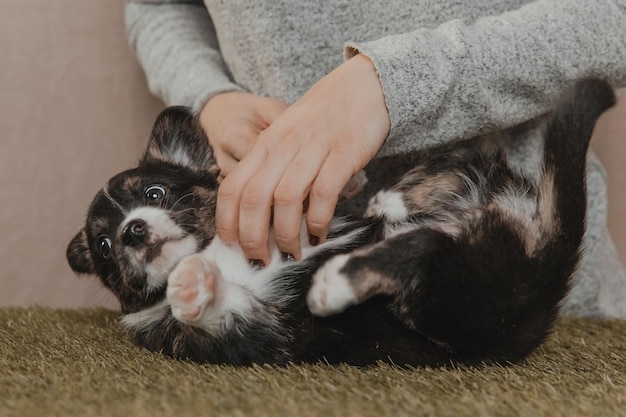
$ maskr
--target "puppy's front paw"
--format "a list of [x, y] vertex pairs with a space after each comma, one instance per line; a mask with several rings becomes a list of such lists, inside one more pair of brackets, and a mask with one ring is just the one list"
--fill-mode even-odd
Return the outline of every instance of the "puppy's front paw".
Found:
[[214, 301], [217, 282], [220, 277], [220, 272], [217, 266], [213, 263], [205, 260], [200, 254], [196, 254], [183, 259], [170, 274], [168, 279], [167, 298], [170, 303], [172, 312], [175, 318], [183, 322], [191, 324], [198, 321], [202, 315], [203, 311]]
[[378, 192], [377, 194], [370, 198], [367, 209], [365, 213], [365, 217], [373, 217], [383, 215], [388, 219], [394, 221], [398, 221], [404, 219], [409, 215], [404, 202], [402, 193], [391, 191], [383, 191]]
[[358, 302], [357, 296], [348, 277], [340, 272], [347, 261], [350, 255], [338, 255], [330, 260], [316, 272], [313, 278], [313, 284], [307, 296], [307, 303], [311, 312], [318, 316], [327, 316], [339, 313], [343, 311], [350, 306]]

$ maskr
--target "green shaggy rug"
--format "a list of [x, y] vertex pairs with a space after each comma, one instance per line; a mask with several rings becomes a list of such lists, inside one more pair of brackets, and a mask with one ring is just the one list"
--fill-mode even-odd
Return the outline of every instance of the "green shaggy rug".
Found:
[[321, 364], [280, 368], [269, 366], [246, 368], [206, 365], [175, 361], [133, 346], [119, 325], [117, 313], [105, 310], [58, 310], [38, 308], [20, 309], [0, 308], [0, 416], [325, 416], [565, 416], [626, 416], [626, 321], [596, 321], [576, 319], [562, 319], [549, 341], [523, 363], [507, 367], [494, 366], [446, 369], [400, 369], [383, 364], [365, 369]]

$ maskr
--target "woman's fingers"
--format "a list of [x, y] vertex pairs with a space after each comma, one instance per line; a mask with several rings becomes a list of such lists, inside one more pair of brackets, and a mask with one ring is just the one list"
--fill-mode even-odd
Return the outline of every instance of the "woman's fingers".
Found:
[[[243, 192], [249, 181], [266, 159], [267, 155], [263, 147], [255, 146], [245, 158], [233, 168], [231, 172], [223, 179], [218, 190], [216, 212], [216, 231], [222, 240], [228, 243], [233, 243], [239, 241], [239, 221], [240, 205]], [[269, 214], [267, 217], [267, 224], [269, 224]]]
[[[274, 192], [284, 173], [298, 150], [286, 144], [279, 152], [267, 153], [265, 158], [258, 166], [256, 160], [243, 159], [239, 165], [245, 165], [244, 169], [248, 172], [254, 171], [245, 184], [241, 183], [243, 190], [241, 197], [239, 209], [239, 242], [246, 255], [251, 259], [258, 259], [269, 263], [269, 252], [268, 239], [271, 214], [271, 209], [274, 204]], [[251, 151], [250, 155], [256, 155], [255, 148], [267, 146], [259, 138], [259, 144]]]
[[306, 222], [311, 244], [315, 244], [323, 242], [326, 238], [331, 221], [341, 192], [354, 173], [354, 169], [351, 164], [346, 163], [346, 155], [339, 151], [336, 151], [329, 154], [310, 189], [308, 210], [306, 216]]
[[296, 260], [301, 258], [301, 234], [302, 215], [304, 210], [303, 203], [309, 194], [310, 189], [318, 174], [328, 154], [326, 147], [316, 146], [309, 144], [299, 152], [285, 171], [274, 192], [274, 217], [273, 224], [275, 241], [282, 252], [292, 254]]

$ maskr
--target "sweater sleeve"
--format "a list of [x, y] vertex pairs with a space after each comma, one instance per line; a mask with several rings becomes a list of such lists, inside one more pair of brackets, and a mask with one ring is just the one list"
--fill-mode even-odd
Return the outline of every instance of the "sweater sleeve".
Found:
[[239, 86], [232, 82], [220, 53], [212, 21], [202, 1], [184, 0], [163, 0], [141, 1], [127, 0], [125, 8], [125, 17], [127, 36], [130, 46], [144, 70], [151, 92], [159, 97], [168, 105], [182, 105], [191, 106], [195, 111], [199, 111], [209, 98], [220, 92], [243, 90]]
[[537, 0], [519, 9], [497, 16], [483, 18], [467, 24], [461, 20], [450, 21], [432, 29], [420, 29], [409, 33], [385, 37], [374, 41], [349, 43], [345, 47], [346, 59], [360, 52], [372, 59], [379, 74], [391, 120], [391, 130], [379, 156], [407, 152], [512, 126], [549, 111], [549, 106], [563, 88], [575, 78], [594, 75], [602, 77], [617, 85], [623, 85], [626, 80], [626, 0]]

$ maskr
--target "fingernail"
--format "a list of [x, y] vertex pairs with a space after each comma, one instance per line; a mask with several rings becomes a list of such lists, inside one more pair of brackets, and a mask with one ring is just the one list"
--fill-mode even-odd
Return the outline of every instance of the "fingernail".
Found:
[[320, 238], [317, 236], [313, 235], [309, 235], [309, 243], [313, 246], [317, 246], [320, 242]]
[[260, 269], [265, 267], [265, 264], [263, 260], [259, 259], [250, 259], [248, 260], [250, 265], [255, 268]]
[[283, 259], [288, 262], [295, 261], [295, 259], [294, 255], [287, 253], [282, 253]]

